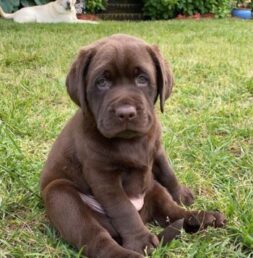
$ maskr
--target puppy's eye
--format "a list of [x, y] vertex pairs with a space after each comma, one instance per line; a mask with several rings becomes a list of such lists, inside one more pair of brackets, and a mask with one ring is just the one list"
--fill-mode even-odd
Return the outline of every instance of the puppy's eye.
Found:
[[149, 80], [147, 76], [143, 74], [141, 74], [137, 76], [135, 80], [137, 86], [140, 87], [144, 87], [148, 86], [149, 82]]
[[101, 90], [107, 90], [111, 87], [111, 83], [108, 79], [104, 77], [101, 77], [95, 81], [97, 82], [95, 83], [97, 88]]

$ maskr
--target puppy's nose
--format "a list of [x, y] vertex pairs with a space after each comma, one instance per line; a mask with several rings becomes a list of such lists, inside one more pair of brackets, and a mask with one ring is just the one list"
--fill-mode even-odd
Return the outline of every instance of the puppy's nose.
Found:
[[121, 106], [116, 109], [115, 113], [117, 117], [120, 121], [128, 121], [132, 120], [137, 117], [137, 112], [135, 107], [130, 105], [123, 105], [125, 106]]

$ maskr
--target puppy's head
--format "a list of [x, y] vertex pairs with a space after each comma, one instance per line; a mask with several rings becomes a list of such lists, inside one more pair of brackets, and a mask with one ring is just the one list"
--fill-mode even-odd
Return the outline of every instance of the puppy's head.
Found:
[[161, 56], [157, 47], [148, 45], [143, 41], [134, 37], [123, 35], [115, 35], [99, 41], [82, 49], [72, 66], [66, 80], [67, 88], [69, 94], [73, 101], [82, 108], [83, 112], [90, 112], [95, 119], [99, 132], [107, 138], [131, 138], [146, 134], [150, 129], [154, 120], [153, 105], [159, 97], [161, 111], [163, 112], [164, 103], [171, 93], [173, 80], [171, 71], [169, 67]]
[[[56, 0], [56, 2], [58, 5], [58, 10], [56, 11], [63, 11], [63, 12], [71, 10], [75, 8], [75, 6], [74, 6], [76, 2], [76, 0]], [[63, 10], [60, 10], [61, 9]]]

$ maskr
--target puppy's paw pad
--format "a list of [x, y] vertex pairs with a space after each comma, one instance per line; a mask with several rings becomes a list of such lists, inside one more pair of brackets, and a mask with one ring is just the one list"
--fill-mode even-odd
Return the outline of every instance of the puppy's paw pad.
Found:
[[169, 243], [174, 239], [179, 236], [183, 227], [184, 223], [184, 219], [180, 219], [175, 221], [165, 228], [158, 236], [158, 238], [162, 241], [162, 245], [165, 245]]

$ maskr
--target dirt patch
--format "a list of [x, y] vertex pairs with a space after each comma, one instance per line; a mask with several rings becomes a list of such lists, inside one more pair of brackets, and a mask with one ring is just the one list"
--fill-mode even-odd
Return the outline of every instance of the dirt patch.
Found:
[[210, 19], [214, 18], [214, 15], [210, 13], [204, 14], [197, 13], [195, 14], [190, 16], [184, 15], [181, 14], [177, 15], [176, 19], [182, 20], [187, 19], [199, 20], [202, 19]]
[[77, 18], [81, 20], [90, 20], [95, 21], [100, 19], [95, 15], [89, 14], [88, 14], [77, 14]]

